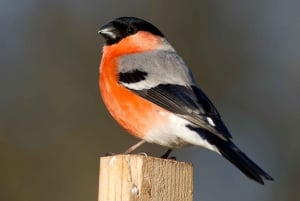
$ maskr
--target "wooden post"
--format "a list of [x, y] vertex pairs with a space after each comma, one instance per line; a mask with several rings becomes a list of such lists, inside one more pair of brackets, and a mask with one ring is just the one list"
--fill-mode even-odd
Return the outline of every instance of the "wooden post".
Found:
[[99, 191], [98, 201], [192, 201], [193, 185], [193, 168], [191, 164], [180, 162], [174, 160], [157, 158], [139, 155], [114, 155], [116, 156], [100, 157]]

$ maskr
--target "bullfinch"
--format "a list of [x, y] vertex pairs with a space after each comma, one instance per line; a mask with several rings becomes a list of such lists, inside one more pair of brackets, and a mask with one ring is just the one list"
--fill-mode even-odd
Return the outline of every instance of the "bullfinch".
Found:
[[142, 140], [135, 144], [124, 153], [130, 153], [144, 142], [153, 143], [169, 148], [165, 156], [169, 154], [172, 149], [192, 145], [204, 147], [223, 156], [250, 178], [264, 185], [264, 180], [274, 180], [269, 175], [243, 153], [232, 141], [232, 137], [222, 120], [220, 115], [215, 106], [198, 86], [189, 68], [166, 39], [161, 31], [149, 22], [135, 17], [120, 17], [101, 27], [98, 33], [105, 39], [102, 58], [100, 66], [99, 81], [100, 92], [104, 103], [110, 113], [117, 122], [131, 134]]

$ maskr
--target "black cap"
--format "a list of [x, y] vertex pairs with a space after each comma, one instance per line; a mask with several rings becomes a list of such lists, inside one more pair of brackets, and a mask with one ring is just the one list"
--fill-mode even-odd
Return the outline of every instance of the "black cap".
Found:
[[105, 25], [101, 27], [99, 31], [97, 32], [100, 34], [105, 38], [106, 42], [107, 45], [111, 45], [117, 43], [124, 38], [130, 35], [132, 35], [138, 32], [139, 31], [146, 31], [159, 36], [164, 37], [164, 35], [159, 31], [160, 30], [150, 23], [144, 20], [138, 18], [132, 17], [119, 17]]

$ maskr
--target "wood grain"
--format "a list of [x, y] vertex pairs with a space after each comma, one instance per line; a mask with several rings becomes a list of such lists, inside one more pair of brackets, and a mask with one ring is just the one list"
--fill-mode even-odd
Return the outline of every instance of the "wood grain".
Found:
[[116, 156], [102, 157], [100, 159], [99, 190], [98, 201], [192, 201], [193, 187], [193, 168], [191, 164], [168, 159], [164, 159], [144, 156], [140, 155], [114, 155]]

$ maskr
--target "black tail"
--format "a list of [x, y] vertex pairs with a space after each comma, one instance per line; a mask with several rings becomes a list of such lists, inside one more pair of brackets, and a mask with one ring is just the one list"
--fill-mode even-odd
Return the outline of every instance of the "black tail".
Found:
[[256, 164], [249, 158], [236, 146], [230, 141], [220, 141], [217, 146], [218, 149], [221, 154], [232, 163], [239, 169], [247, 176], [252, 179], [260, 183], [260, 184], [264, 184], [264, 179], [269, 180], [273, 180], [273, 178], [269, 175]]
[[264, 179], [267, 180], [272, 180], [274, 179], [270, 176], [249, 158], [236, 146], [233, 143], [230, 139], [224, 140], [206, 130], [201, 128], [188, 125], [187, 127], [192, 130], [196, 131], [199, 135], [217, 148], [222, 156], [223, 156], [227, 159], [245, 174], [245, 175], [261, 184], [264, 184]]

